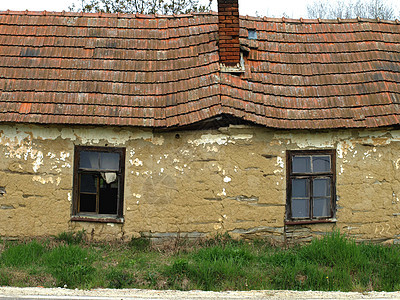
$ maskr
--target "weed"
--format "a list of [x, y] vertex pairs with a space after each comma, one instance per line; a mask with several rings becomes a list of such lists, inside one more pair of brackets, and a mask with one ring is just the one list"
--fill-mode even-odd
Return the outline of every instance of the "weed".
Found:
[[128, 244], [129, 246], [137, 251], [145, 251], [150, 249], [150, 239], [145, 237], [141, 237], [137, 238], [132, 238], [130, 242]]
[[8, 270], [2, 269], [0, 271], [0, 286], [7, 286], [11, 284], [11, 277], [9, 272], [6, 271]]
[[17, 244], [17, 245], [8, 248], [1, 253], [0, 260], [1, 264], [6, 265], [4, 266], [24, 267], [32, 264], [36, 264], [44, 253], [45, 251], [45, 246], [34, 240], [28, 243]]
[[71, 288], [86, 285], [91, 279], [95, 270], [92, 264], [94, 258], [87, 249], [84, 249], [76, 245], [60, 245], [44, 256], [44, 261], [49, 271], [55, 278], [58, 286], [66, 286]]
[[81, 231], [75, 232], [69, 231], [71, 232], [62, 232], [56, 236], [55, 235], [56, 240], [61, 241], [63, 241], [68, 244], [80, 244], [85, 240], [86, 236], [86, 232], [83, 228]]
[[130, 287], [134, 281], [133, 279], [133, 275], [128, 272], [127, 270], [121, 269], [113, 268], [107, 273], [106, 278], [108, 282], [108, 288], [116, 288], [118, 289]]

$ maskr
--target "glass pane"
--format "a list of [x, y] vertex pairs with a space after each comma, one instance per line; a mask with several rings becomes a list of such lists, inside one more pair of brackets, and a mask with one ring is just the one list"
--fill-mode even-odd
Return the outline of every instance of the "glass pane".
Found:
[[79, 166], [80, 168], [89, 169], [99, 169], [99, 153], [97, 152], [81, 151], [80, 154], [80, 162]]
[[314, 198], [313, 201], [313, 216], [316, 217], [329, 217], [330, 215], [330, 198]]
[[292, 199], [291, 209], [292, 211], [292, 217], [295, 218], [305, 218], [309, 217], [309, 200], [307, 199]]
[[103, 152], [101, 153], [100, 154], [100, 169], [103, 170], [113, 170], [118, 171], [119, 169], [119, 161], [120, 157], [119, 153], [111, 153]]
[[330, 186], [331, 186], [330, 178], [318, 178], [313, 180], [313, 196], [316, 197], [321, 197], [328, 196], [328, 198], [331, 194], [331, 190]]
[[331, 168], [330, 156], [314, 156], [312, 157], [313, 165], [313, 171], [314, 173], [321, 172], [330, 172]]
[[292, 179], [292, 198], [305, 198], [309, 197], [309, 187], [308, 189], [309, 183], [309, 179]]
[[294, 156], [292, 159], [292, 172], [295, 173], [310, 173], [311, 171], [311, 161], [309, 156]]
[[97, 179], [98, 181], [97, 175], [93, 174], [81, 174], [80, 191], [82, 193], [97, 193]]
[[94, 194], [80, 194], [80, 212], [96, 212], [96, 195]]

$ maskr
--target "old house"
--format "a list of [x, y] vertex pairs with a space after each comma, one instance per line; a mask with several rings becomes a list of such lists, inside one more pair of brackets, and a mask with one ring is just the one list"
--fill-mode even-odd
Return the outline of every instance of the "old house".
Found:
[[196, 237], [225, 232], [243, 238], [259, 236], [279, 241], [302, 240], [337, 229], [360, 240], [399, 242], [400, 232], [400, 25], [398, 21], [368, 20], [364, 19], [336, 20], [277, 19], [239, 16], [236, 0], [220, 0], [218, 13], [200, 13], [176, 16], [0, 11], [0, 236], [35, 236], [56, 234], [63, 231], [84, 229], [95, 238], [128, 238], [142, 235], [157, 238], [176, 236]]

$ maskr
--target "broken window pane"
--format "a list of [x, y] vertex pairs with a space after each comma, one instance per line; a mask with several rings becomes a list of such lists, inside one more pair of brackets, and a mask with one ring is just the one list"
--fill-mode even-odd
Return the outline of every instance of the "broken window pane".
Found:
[[329, 172], [331, 167], [330, 158], [330, 156], [313, 156], [312, 160], [313, 164], [313, 171], [314, 173], [325, 172]]
[[92, 193], [96, 194], [97, 192], [97, 177], [95, 174], [91, 174], [83, 173], [82, 175], [81, 173], [80, 191], [83, 193]]
[[293, 199], [291, 209], [292, 207], [292, 217], [297, 218], [305, 218], [309, 217], [309, 200], [307, 199]]
[[85, 169], [99, 169], [99, 153], [97, 152], [81, 151], [80, 154], [80, 158], [79, 167]]
[[120, 157], [118, 153], [111, 153], [103, 152], [101, 153], [100, 154], [100, 169], [103, 170], [113, 170], [118, 171], [119, 169], [119, 163]]
[[308, 189], [309, 184], [309, 180], [307, 179], [292, 179], [292, 197], [295, 198], [308, 198], [309, 196], [309, 187]]
[[319, 197], [330, 196], [331, 192], [331, 187], [330, 189], [331, 183], [329, 178], [318, 178], [313, 180], [313, 196], [315, 197]]
[[329, 217], [330, 215], [330, 198], [326, 197], [322, 198], [314, 198], [313, 201], [313, 213], [314, 217]]
[[309, 156], [294, 156], [292, 160], [292, 172], [295, 173], [310, 173], [311, 171], [311, 161]]
[[80, 196], [80, 212], [96, 212], [96, 194], [87, 194], [81, 193]]
[[117, 213], [117, 209], [118, 191], [117, 184], [106, 184], [104, 180], [104, 184], [103, 184], [100, 189], [99, 208], [99, 213], [102, 214], [115, 214]]

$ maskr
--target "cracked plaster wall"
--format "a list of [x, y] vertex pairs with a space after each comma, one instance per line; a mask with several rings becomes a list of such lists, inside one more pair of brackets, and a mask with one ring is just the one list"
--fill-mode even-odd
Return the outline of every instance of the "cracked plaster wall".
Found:
[[[158, 133], [145, 129], [105, 127], [70, 127], [23, 125], [0, 125], [0, 236], [16, 237], [58, 234], [63, 231], [84, 229], [94, 238], [128, 238], [142, 235], [158, 238], [172, 237], [177, 235], [195, 237], [211, 234], [228, 232], [235, 236], [246, 237], [265, 236], [282, 243], [285, 239], [308, 240], [313, 236], [324, 234], [336, 228], [351, 235], [360, 240], [367, 239], [398, 242], [400, 232], [400, 130], [356, 130], [312, 132], [306, 131], [281, 131], [245, 126], [234, 126], [215, 130], [167, 132]], [[74, 145], [113, 146], [126, 148], [124, 205], [124, 224], [110, 224], [70, 221], [72, 198], [73, 154]], [[337, 222], [333, 224], [321, 224], [289, 226], [284, 225], [286, 194], [286, 151], [300, 149], [337, 149]]]

